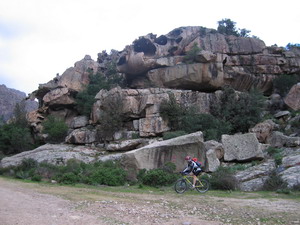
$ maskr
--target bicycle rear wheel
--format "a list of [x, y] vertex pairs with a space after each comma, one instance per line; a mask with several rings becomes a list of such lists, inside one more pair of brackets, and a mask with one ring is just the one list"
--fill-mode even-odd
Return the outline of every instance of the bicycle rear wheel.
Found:
[[195, 188], [198, 192], [203, 193], [207, 192], [209, 189], [210, 185], [208, 181], [204, 179], [200, 179], [200, 182], [198, 179], [196, 182]]
[[176, 181], [174, 187], [175, 191], [180, 194], [183, 194], [187, 189], [187, 184], [185, 180], [184, 179], [180, 179]]

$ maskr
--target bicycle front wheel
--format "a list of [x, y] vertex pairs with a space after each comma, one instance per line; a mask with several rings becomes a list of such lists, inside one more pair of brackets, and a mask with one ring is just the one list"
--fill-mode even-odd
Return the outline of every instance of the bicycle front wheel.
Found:
[[197, 180], [196, 183], [195, 188], [198, 192], [203, 193], [204, 193], [208, 191], [210, 186], [208, 181], [204, 179], [199, 179], [201, 180]]
[[174, 187], [175, 191], [180, 194], [183, 194], [187, 189], [187, 184], [185, 180], [184, 179], [180, 179], [176, 181]]

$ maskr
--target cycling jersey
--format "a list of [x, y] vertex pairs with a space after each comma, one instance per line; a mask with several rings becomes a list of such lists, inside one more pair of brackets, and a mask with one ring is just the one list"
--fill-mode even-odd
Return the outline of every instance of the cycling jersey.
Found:
[[191, 161], [188, 162], [188, 165], [182, 172], [186, 175], [192, 172], [193, 172], [194, 175], [198, 176], [201, 171], [201, 169], [195, 162], [191, 160]]

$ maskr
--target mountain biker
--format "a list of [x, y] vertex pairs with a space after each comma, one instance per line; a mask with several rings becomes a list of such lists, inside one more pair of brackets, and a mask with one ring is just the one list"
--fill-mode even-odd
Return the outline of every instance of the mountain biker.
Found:
[[196, 164], [197, 163], [193, 161], [191, 156], [186, 156], [185, 159], [186, 160], [188, 161], [188, 165], [187, 166], [181, 173], [185, 175], [190, 174], [188, 173], [193, 173], [193, 188], [195, 188], [195, 184], [196, 184], [197, 177], [200, 173], [201, 172], [201, 168]]

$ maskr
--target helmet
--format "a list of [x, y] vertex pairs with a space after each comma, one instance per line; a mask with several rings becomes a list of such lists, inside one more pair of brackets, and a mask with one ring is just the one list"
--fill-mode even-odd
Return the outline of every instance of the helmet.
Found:
[[186, 155], [185, 160], [191, 160], [191, 156], [187, 156]]

